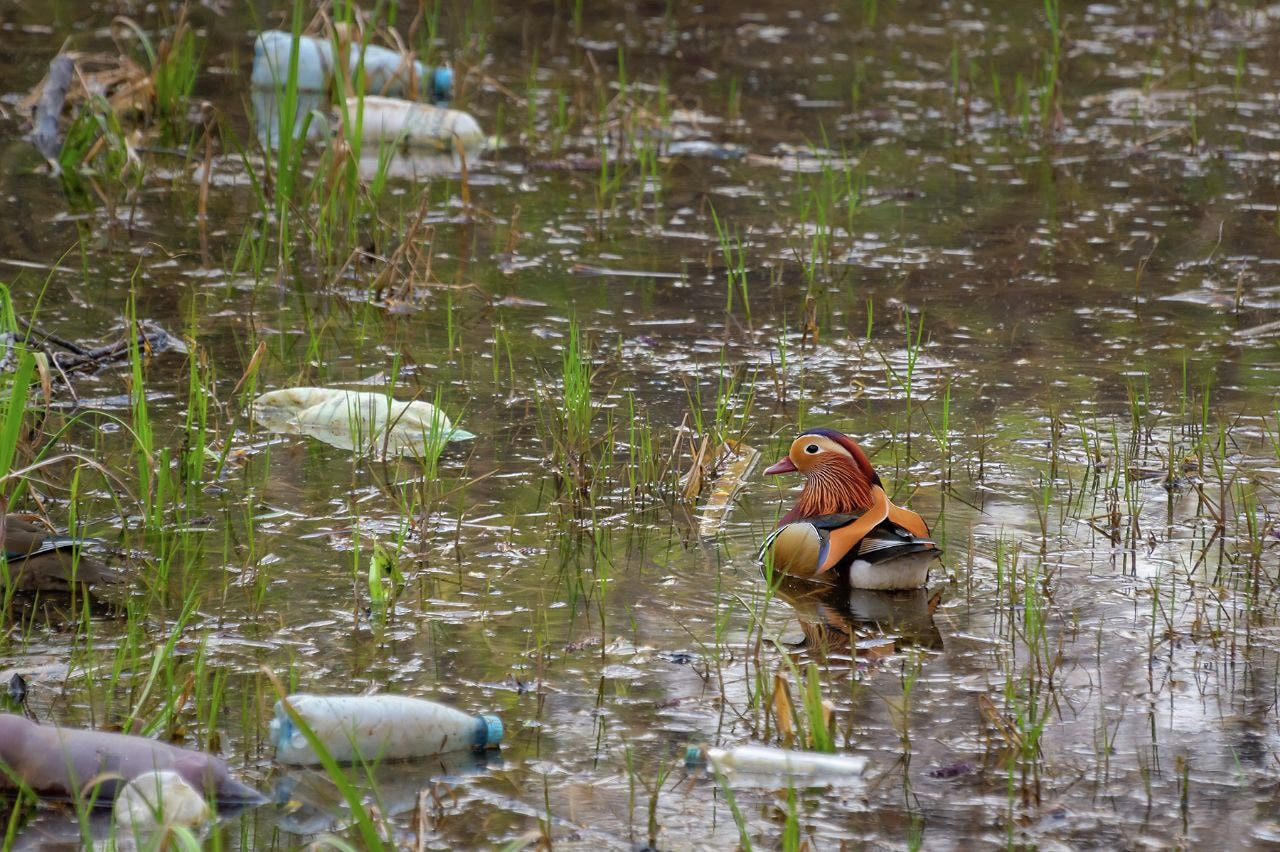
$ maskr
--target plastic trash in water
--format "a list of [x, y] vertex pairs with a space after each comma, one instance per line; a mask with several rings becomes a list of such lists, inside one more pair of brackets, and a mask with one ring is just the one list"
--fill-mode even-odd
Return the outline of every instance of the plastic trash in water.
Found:
[[288, 702], [336, 761], [345, 762], [424, 757], [464, 749], [480, 750], [498, 747], [503, 737], [503, 725], [498, 717], [490, 715], [473, 716], [431, 701], [395, 695], [341, 696], [298, 694], [277, 702], [270, 736], [276, 747], [276, 759], [280, 764], [313, 765], [321, 763], [302, 730], [294, 723], [284, 702]]
[[[447, 67], [432, 67], [394, 50], [360, 43], [357, 38], [342, 41], [347, 57], [346, 77], [353, 85], [363, 64], [363, 87], [346, 104], [345, 113], [353, 118], [363, 99], [362, 141], [399, 142], [411, 148], [423, 147], [440, 151], [479, 151], [485, 139], [474, 118], [463, 112], [445, 109], [453, 94], [454, 73]], [[279, 145], [284, 97], [289, 78], [290, 61], [296, 45], [297, 58], [295, 110], [291, 120], [284, 118], [285, 127], [292, 123], [292, 137], [318, 142], [333, 134], [335, 126], [331, 97], [346, 94], [334, 90], [335, 44], [328, 39], [271, 30], [260, 33], [255, 41], [250, 95], [258, 137], [264, 146], [275, 149]]]
[[868, 762], [865, 757], [789, 750], [771, 747], [747, 745], [728, 749], [690, 747], [686, 753], [686, 763], [699, 764], [704, 758], [713, 769], [727, 776], [742, 774], [784, 774], [794, 778], [834, 777], [859, 778], [865, 772]]
[[413, 149], [433, 149], [446, 152], [460, 150], [472, 153], [479, 151], [484, 145], [484, 135], [475, 119], [464, 112], [401, 99], [366, 95], [347, 99], [348, 112], [352, 115], [363, 106], [361, 129], [362, 142], [379, 144], [393, 143]]
[[117, 824], [133, 832], [148, 832], [178, 826], [195, 827], [207, 821], [212, 812], [202, 795], [180, 775], [170, 770], [153, 770], [134, 777], [127, 783], [116, 798], [113, 814]]
[[[362, 159], [367, 158], [371, 164], [370, 173], [375, 174], [383, 167], [388, 153], [384, 148], [393, 145], [400, 151], [449, 158], [426, 171], [433, 173], [456, 171], [459, 166], [456, 155], [461, 152], [471, 156], [483, 149], [487, 141], [476, 119], [465, 112], [415, 101], [371, 95], [347, 98], [342, 110], [331, 108], [324, 93], [300, 91], [295, 102], [291, 133], [294, 138], [320, 144], [334, 135], [345, 115], [349, 124], [361, 127]], [[271, 89], [252, 87], [250, 96], [255, 126], [260, 143], [269, 148], [278, 148], [284, 103], [279, 93]]]
[[[348, 79], [355, 81], [362, 57], [364, 65], [364, 91], [373, 94], [417, 97], [435, 104], [446, 104], [452, 99], [453, 71], [447, 67], [431, 67], [388, 48], [354, 42], [348, 46]], [[255, 41], [251, 83], [256, 88], [283, 89], [287, 84], [294, 37], [290, 32], [272, 30], [260, 33]], [[297, 87], [299, 91], [328, 92], [334, 73], [334, 46], [331, 40], [300, 35], [297, 39]]]
[[0, 713], [0, 766], [6, 768], [0, 774], [0, 790], [15, 789], [24, 785], [42, 797], [76, 800], [91, 788], [95, 805], [110, 805], [115, 794], [131, 779], [155, 771], [172, 771], [193, 787], [219, 804], [255, 806], [267, 801], [261, 794], [232, 777], [225, 762], [214, 755], [182, 748], [143, 737], [117, 733], [39, 725], [19, 715]]
[[[305, 138], [309, 141], [318, 143], [326, 138], [331, 132], [328, 110], [329, 104], [325, 93], [299, 91], [294, 106], [292, 129], [286, 131], [295, 139]], [[254, 124], [260, 143], [266, 148], [273, 150], [279, 147], [283, 104], [280, 94], [275, 89], [252, 86], [250, 90], [250, 100]]]
[[360, 391], [319, 387], [294, 387], [269, 391], [255, 398], [250, 409], [254, 419], [272, 431], [307, 435], [337, 447], [374, 455], [395, 454], [425, 457], [438, 454], [446, 441], [461, 441], [475, 438], [474, 434], [453, 425], [445, 413], [425, 400], [396, 400], [386, 392]]

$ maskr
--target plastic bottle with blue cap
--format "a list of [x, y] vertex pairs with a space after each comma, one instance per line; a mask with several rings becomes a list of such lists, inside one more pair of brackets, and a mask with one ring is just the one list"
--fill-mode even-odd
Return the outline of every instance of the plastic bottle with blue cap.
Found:
[[[403, 97], [415, 94], [419, 98], [435, 105], [447, 106], [453, 95], [453, 71], [447, 67], [432, 67], [389, 48], [352, 42], [347, 45], [347, 73], [353, 81], [363, 59], [364, 91], [368, 93]], [[251, 83], [255, 88], [284, 89], [288, 79], [291, 55], [295, 48], [295, 36], [290, 32], [271, 30], [260, 33], [255, 41]], [[328, 39], [300, 35], [296, 37], [297, 63], [297, 90], [322, 92], [329, 90], [334, 72], [334, 44]]]
[[[340, 120], [357, 115], [361, 141], [378, 145], [395, 144], [408, 149], [474, 155], [484, 147], [485, 139], [478, 122], [468, 113], [447, 108], [453, 95], [454, 73], [449, 67], [431, 67], [397, 51], [363, 43], [354, 27], [335, 23], [333, 40], [274, 30], [261, 32], [255, 41], [250, 96], [259, 138], [265, 147], [277, 148], [282, 132], [300, 139], [304, 133], [309, 141], [323, 141], [334, 133]], [[345, 86], [335, 87], [335, 57], [346, 56]], [[285, 101], [295, 52], [296, 62], [292, 100]], [[340, 115], [329, 107], [345, 98], [345, 106]], [[286, 103], [293, 104], [293, 117], [281, 116]]]
[[481, 750], [498, 747], [504, 735], [502, 721], [494, 715], [472, 715], [428, 700], [396, 695], [336, 696], [296, 693], [277, 703], [270, 727], [271, 740], [276, 745], [276, 762], [292, 765], [315, 765], [321, 762], [300, 728], [291, 717], [284, 703], [288, 703], [333, 757], [339, 762], [368, 761], [422, 757], [466, 749]]

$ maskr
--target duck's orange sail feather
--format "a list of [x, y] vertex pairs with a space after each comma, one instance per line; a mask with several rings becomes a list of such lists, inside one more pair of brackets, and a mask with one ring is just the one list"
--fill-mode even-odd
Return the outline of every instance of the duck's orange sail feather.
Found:
[[834, 567], [853, 551], [872, 530], [889, 516], [891, 506], [883, 489], [878, 486], [872, 486], [872, 504], [861, 517], [846, 526], [833, 530], [830, 534], [826, 557], [816, 572], [820, 574]]

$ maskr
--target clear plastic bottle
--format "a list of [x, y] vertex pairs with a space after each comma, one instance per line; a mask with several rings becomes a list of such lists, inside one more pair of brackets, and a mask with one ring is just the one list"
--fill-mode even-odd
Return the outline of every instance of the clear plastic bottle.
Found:
[[[350, 762], [358, 758], [367, 761], [421, 757], [457, 750], [496, 748], [504, 735], [500, 718], [490, 715], [470, 716], [458, 710], [427, 700], [395, 695], [337, 696], [298, 694], [285, 698], [333, 757], [340, 762]], [[280, 764], [313, 765], [321, 762], [301, 730], [294, 724], [283, 703], [277, 701], [270, 736], [276, 747], [276, 759]]]
[[[419, 61], [410, 62], [406, 56], [384, 47], [351, 43], [348, 49], [348, 73], [354, 81], [363, 54], [365, 91], [372, 94], [407, 96], [414, 93], [420, 98], [434, 104], [447, 104], [452, 97], [453, 71], [447, 67], [432, 68]], [[292, 33], [275, 30], [261, 32], [255, 41], [254, 61], [251, 78], [253, 87], [267, 89], [282, 89], [288, 80], [289, 64], [294, 42]], [[333, 44], [329, 40], [307, 36], [298, 36], [298, 56], [297, 87], [299, 91], [326, 91], [330, 86], [334, 70]]]
[[717, 771], [727, 775], [738, 773], [765, 773], [784, 774], [794, 777], [826, 777], [833, 776], [860, 777], [865, 771], [868, 762], [865, 757], [789, 750], [763, 746], [746, 745], [727, 749], [720, 748], [690, 749], [685, 760], [695, 764], [702, 756]]

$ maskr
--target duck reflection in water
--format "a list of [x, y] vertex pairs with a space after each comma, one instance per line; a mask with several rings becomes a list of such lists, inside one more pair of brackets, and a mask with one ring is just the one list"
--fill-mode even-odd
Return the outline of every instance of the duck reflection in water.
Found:
[[845, 584], [819, 584], [779, 574], [776, 595], [795, 610], [803, 636], [799, 641], [788, 644], [793, 651], [810, 653], [828, 659], [870, 657], [914, 647], [935, 650], [942, 650], [942, 637], [934, 622], [934, 614], [943, 594], [941, 590], [931, 593], [926, 588], [892, 591], [853, 588]]

